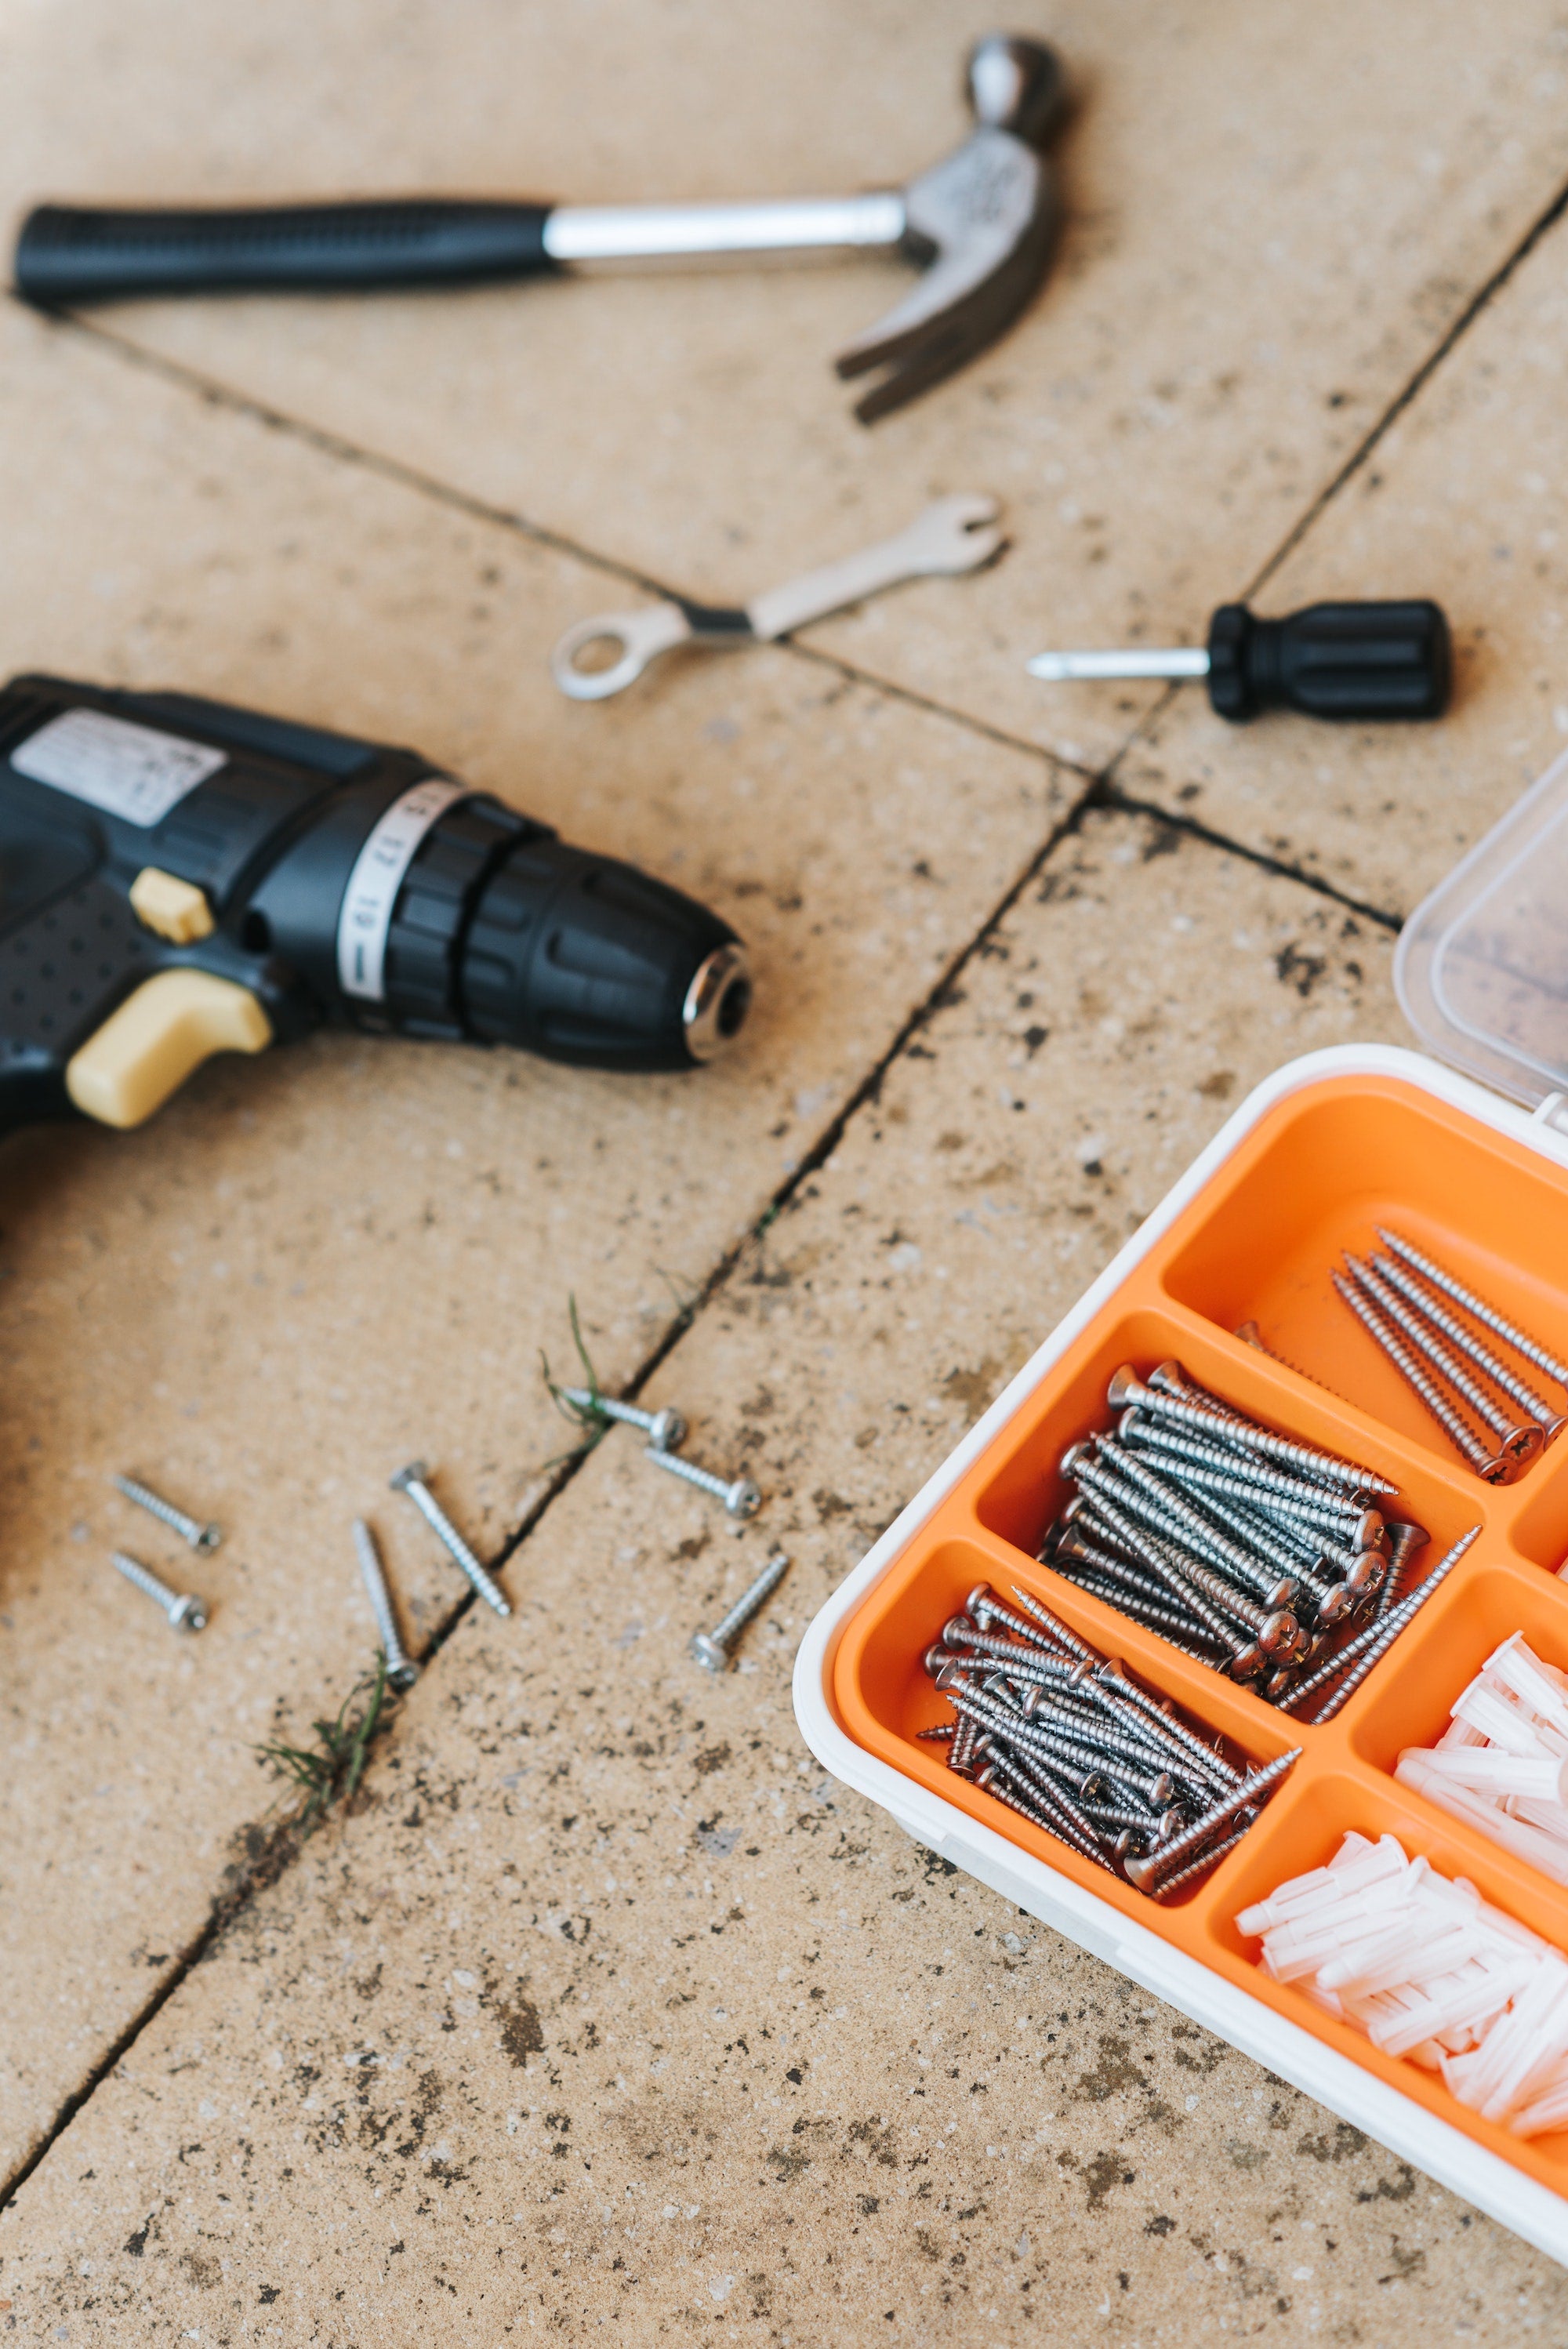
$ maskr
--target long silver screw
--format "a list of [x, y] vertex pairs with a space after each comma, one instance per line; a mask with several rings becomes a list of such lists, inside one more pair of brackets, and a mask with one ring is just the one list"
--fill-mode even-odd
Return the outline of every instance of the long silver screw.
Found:
[[1130, 1679], [1119, 1659], [1109, 1658], [1099, 1667], [1095, 1677], [1124, 1705], [1143, 1713], [1174, 1753], [1185, 1747], [1191, 1758], [1221, 1784], [1239, 1785], [1244, 1775], [1195, 1735], [1183, 1723], [1164, 1712], [1159, 1702]]
[[[1231, 1447], [1187, 1434], [1130, 1409], [1123, 1413], [1118, 1430], [1120, 1441], [1137, 1450], [1157, 1467], [1168, 1457], [1223, 1473], [1253, 1488], [1262, 1496], [1274, 1495], [1329, 1506], [1344, 1516], [1355, 1516], [1365, 1506], [1340, 1488], [1328, 1487], [1321, 1481], [1269, 1464], [1264, 1457], [1239, 1453]], [[1253, 1506], [1266, 1506], [1266, 1499], [1260, 1497]]]
[[222, 1537], [221, 1526], [213, 1522], [201, 1523], [137, 1479], [117, 1474], [111, 1480], [117, 1491], [166, 1526], [200, 1554], [209, 1554], [218, 1548]]
[[111, 1554], [111, 1562], [122, 1576], [160, 1606], [174, 1630], [194, 1632], [204, 1629], [208, 1619], [206, 1603], [195, 1595], [176, 1593], [150, 1569], [129, 1554], [117, 1550]]
[[1154, 1892], [1163, 1879], [1171, 1878], [1181, 1862], [1205, 1844], [1243, 1807], [1253, 1806], [1272, 1794], [1300, 1756], [1302, 1749], [1292, 1749], [1262, 1769], [1253, 1772], [1180, 1835], [1144, 1859], [1130, 1861], [1125, 1868], [1130, 1880], [1140, 1890]]
[[1108, 1390], [1108, 1405], [1119, 1414], [1130, 1404], [1172, 1424], [1298, 1468], [1319, 1480], [1374, 1495], [1396, 1495], [1399, 1487], [1371, 1470], [1285, 1438], [1250, 1422], [1225, 1414], [1222, 1409], [1191, 1404], [1139, 1381], [1130, 1365], [1124, 1365], [1114, 1374]]
[[1392, 1543], [1388, 1570], [1376, 1604], [1375, 1619], [1384, 1619], [1408, 1593], [1404, 1587], [1406, 1571], [1420, 1549], [1429, 1544], [1429, 1537], [1425, 1528], [1412, 1523], [1395, 1521], [1390, 1526]]
[[1103, 1539], [1111, 1538], [1169, 1588], [1179, 1607], [1201, 1621], [1206, 1634], [1223, 1649], [1230, 1659], [1233, 1673], [1245, 1657], [1244, 1672], [1251, 1676], [1262, 1668], [1263, 1651], [1256, 1642], [1239, 1636], [1218, 1605], [1212, 1603], [1194, 1579], [1189, 1579], [1194, 1567], [1202, 1571], [1200, 1562], [1184, 1558], [1180, 1569], [1167, 1552], [1108, 1500], [1100, 1500], [1094, 1517], [1088, 1519], [1088, 1531]]
[[1376, 1636], [1311, 1721], [1320, 1726], [1334, 1718], [1421, 1608], [1469, 1549], [1480, 1532], [1479, 1526], [1460, 1539], [1395, 1610], [1373, 1627]]
[[353, 1533], [362, 1578], [379, 1631], [387, 1681], [395, 1689], [403, 1690], [414, 1684], [421, 1668], [408, 1657], [403, 1646], [390, 1593], [380, 1556], [371, 1528], [363, 1519], [354, 1520]]
[[1163, 1901], [1198, 1876], [1209, 1874], [1243, 1840], [1248, 1829], [1249, 1822], [1220, 1842], [1210, 1846], [1172, 1875], [1161, 1878], [1154, 1889], [1153, 1898]]
[[1053, 1646], [1062, 1647], [1079, 1662], [1090, 1657], [1090, 1651], [1038, 1602], [1026, 1601], [1026, 1619], [1003, 1602], [987, 1583], [979, 1583], [973, 1587], [965, 1598], [964, 1609], [983, 1630], [992, 1622], [1000, 1623], [1027, 1645], [1047, 1654]]
[[1511, 1464], [1491, 1452], [1420, 1366], [1367, 1295], [1331, 1269], [1330, 1278], [1335, 1288], [1379, 1349], [1444, 1430], [1452, 1444], [1480, 1477], [1491, 1483], [1508, 1480]]
[[1568, 1388], [1568, 1368], [1441, 1268], [1388, 1229], [1377, 1227], [1377, 1237], [1399, 1257], [1471, 1314], [1561, 1385]]
[[705, 1669], [717, 1673], [727, 1670], [730, 1661], [729, 1651], [741, 1630], [758, 1612], [789, 1568], [789, 1557], [780, 1550], [772, 1555], [760, 1573], [710, 1631], [698, 1630], [690, 1640], [688, 1651]]
[[1440, 1342], [1427, 1321], [1409, 1308], [1389, 1283], [1361, 1259], [1346, 1252], [1346, 1259], [1353, 1277], [1384, 1313], [1498, 1438], [1498, 1449], [1520, 1469], [1540, 1455], [1544, 1441], [1542, 1426], [1534, 1418], [1522, 1423], [1506, 1413]]
[[1429, 1288], [1392, 1257], [1379, 1255], [1372, 1259], [1372, 1268], [1493, 1381], [1542, 1426], [1546, 1444], [1551, 1444], [1568, 1424], [1568, 1418], [1557, 1413], [1552, 1404], [1519, 1378], [1454, 1315], [1447, 1311]]
[[512, 1611], [509, 1601], [432, 1495], [426, 1481], [428, 1472], [425, 1462], [414, 1461], [388, 1480], [391, 1489], [406, 1492], [479, 1596], [499, 1614], [506, 1618]]
[[688, 1428], [682, 1413], [669, 1407], [654, 1413], [593, 1390], [563, 1386], [559, 1390], [562, 1399], [580, 1413], [624, 1423], [644, 1430], [655, 1450], [676, 1449], [685, 1439]]
[[649, 1445], [645, 1456], [658, 1465], [717, 1498], [730, 1516], [738, 1519], [750, 1518], [761, 1506], [761, 1494], [753, 1481], [744, 1476], [728, 1481], [700, 1467], [674, 1452]]
[[1333, 1716], [1371, 1667], [1371, 1661], [1377, 1661], [1478, 1538], [1481, 1529], [1478, 1525], [1460, 1538], [1415, 1588], [1390, 1609], [1387, 1614], [1373, 1619], [1281, 1700], [1280, 1710], [1291, 1714], [1354, 1664], [1357, 1668], [1350, 1685], [1336, 1692], [1327, 1710], [1312, 1716], [1315, 1725]]

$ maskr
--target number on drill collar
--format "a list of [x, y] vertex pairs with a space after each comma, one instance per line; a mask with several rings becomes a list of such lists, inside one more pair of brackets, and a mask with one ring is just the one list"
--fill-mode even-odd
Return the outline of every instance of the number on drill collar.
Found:
[[342, 901], [337, 927], [337, 960], [340, 984], [346, 995], [373, 1003], [385, 1000], [385, 955], [394, 907], [410, 863], [429, 829], [455, 802], [473, 795], [471, 787], [447, 778], [429, 776], [402, 793], [382, 814], [360, 850]]

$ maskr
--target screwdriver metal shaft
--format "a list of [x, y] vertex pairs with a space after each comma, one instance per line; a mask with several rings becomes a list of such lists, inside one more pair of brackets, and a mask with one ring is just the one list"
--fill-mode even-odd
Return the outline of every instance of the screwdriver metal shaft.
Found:
[[1212, 659], [1206, 648], [1173, 647], [1145, 649], [1131, 647], [1119, 650], [1048, 651], [1033, 657], [1027, 664], [1029, 674], [1047, 682], [1116, 680], [1147, 678], [1190, 679], [1207, 678]]

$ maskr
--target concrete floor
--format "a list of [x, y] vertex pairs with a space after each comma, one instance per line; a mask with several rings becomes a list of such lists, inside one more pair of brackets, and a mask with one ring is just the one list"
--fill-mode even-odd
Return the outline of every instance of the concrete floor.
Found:
[[[734, 1060], [701, 1078], [628, 1083], [494, 1057], [340, 1040], [204, 1072], [142, 1133], [24, 1135], [0, 1155], [5, 1537], [0, 1583], [8, 1800], [0, 1825], [0, 2314], [23, 2339], [467, 2343], [511, 2335], [1172, 2342], [1568, 2339], [1568, 2283], [1517, 2239], [906, 1839], [806, 1755], [789, 1709], [789, 1661], [815, 1609], [1258, 1078], [1316, 1044], [1406, 1037], [1388, 978], [1398, 922], [1561, 745], [1568, 711], [1561, 665], [1567, 36], [1553, 7], [1068, 5], [1050, 21], [1079, 93], [1062, 161], [1071, 215], [1056, 274], [1016, 332], [955, 381], [867, 435], [826, 362], [899, 282], [879, 264], [358, 302], [161, 305], [55, 321], [0, 312], [5, 667], [180, 685], [407, 741], [587, 842], [605, 841], [718, 906], [753, 946], [758, 1012]], [[956, 136], [958, 57], [985, 10], [600, 0], [568, 12], [475, 0], [176, 13], [167, 0], [0, 1], [0, 186], [13, 215], [42, 193], [197, 198], [428, 184], [595, 197], [849, 187], [903, 171]], [[1019, 666], [1043, 642], [1198, 636], [1214, 602], [1255, 589], [1274, 609], [1321, 592], [1440, 595], [1462, 652], [1453, 718], [1416, 736], [1220, 725], [1199, 693], [1035, 688]], [[1016, 543], [985, 575], [919, 585], [771, 650], [678, 663], [603, 709], [562, 701], [543, 659], [567, 621], [660, 585], [732, 599], [896, 526], [937, 490], [1000, 494]], [[377, 1751], [353, 1815], [279, 1853], [254, 1742], [335, 1707], [369, 1655], [346, 1526], [374, 1516], [428, 1668]], [[538, 1354], [564, 1359], [575, 1293], [603, 1378], [687, 1411], [697, 1456], [748, 1466], [769, 1500], [739, 1533], [613, 1437], [562, 1486]], [[103, 1566], [128, 1523], [106, 1477], [136, 1467], [225, 1519], [208, 1633], [180, 1650]], [[507, 1579], [517, 1617], [480, 1619], [385, 1487], [417, 1450]], [[732, 1676], [707, 1683], [683, 1651], [777, 1541], [794, 1565]]]

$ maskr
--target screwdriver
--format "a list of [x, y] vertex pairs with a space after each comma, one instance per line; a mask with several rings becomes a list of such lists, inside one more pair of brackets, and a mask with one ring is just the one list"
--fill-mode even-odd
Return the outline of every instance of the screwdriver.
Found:
[[1446, 615], [1433, 601], [1322, 602], [1280, 619], [1259, 618], [1240, 604], [1222, 605], [1212, 616], [1206, 647], [1046, 652], [1028, 661], [1030, 674], [1047, 682], [1135, 678], [1205, 679], [1214, 711], [1232, 722], [1245, 721], [1265, 708], [1284, 707], [1305, 715], [1334, 720], [1409, 720], [1439, 717], [1448, 705], [1451, 671], [1450, 641]]

